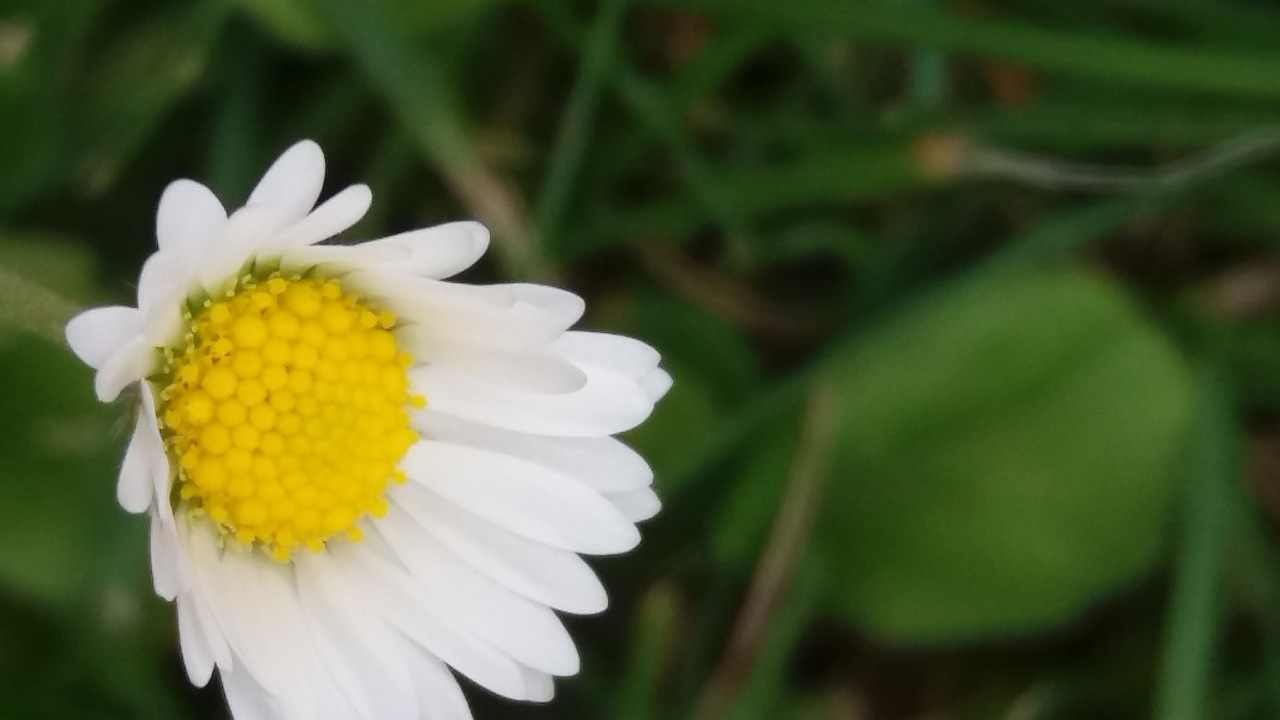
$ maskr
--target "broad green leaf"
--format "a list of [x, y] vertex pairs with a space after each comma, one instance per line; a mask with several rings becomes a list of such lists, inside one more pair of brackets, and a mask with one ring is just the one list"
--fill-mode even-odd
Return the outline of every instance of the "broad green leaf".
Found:
[[1168, 344], [1110, 283], [1078, 272], [990, 277], [935, 297], [869, 337], [831, 369], [841, 386], [843, 411], [833, 473], [816, 542], [828, 566], [829, 603], [839, 612], [877, 635], [903, 642], [945, 642], [1042, 630], [1073, 618], [1093, 601], [1147, 570], [1161, 547], [1191, 405], [1187, 371]]

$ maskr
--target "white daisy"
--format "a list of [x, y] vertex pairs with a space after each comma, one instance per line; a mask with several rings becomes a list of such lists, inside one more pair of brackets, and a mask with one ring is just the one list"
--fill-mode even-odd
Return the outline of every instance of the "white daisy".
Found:
[[449, 667], [498, 695], [528, 701], [549, 701], [555, 676], [573, 676], [580, 666], [575, 647], [554, 611], [590, 615], [606, 608], [606, 591], [578, 554], [624, 553], [640, 541], [635, 524], [660, 508], [645, 460], [611, 436], [643, 422], [671, 383], [652, 347], [625, 337], [567, 330], [583, 315], [583, 300], [564, 290], [531, 284], [467, 285], [441, 281], [475, 263], [488, 246], [488, 232], [477, 223], [455, 223], [346, 246], [316, 245], [357, 223], [372, 202], [367, 186], [351, 186], [313, 209], [321, 189], [325, 161], [318, 145], [307, 140], [290, 148], [267, 171], [243, 207], [228, 216], [211, 190], [183, 179], [165, 188], [156, 216], [159, 250], [146, 261], [138, 282], [138, 307], [94, 308], [74, 318], [65, 329], [70, 347], [96, 371], [95, 392], [106, 403], [137, 382], [142, 406], [119, 474], [118, 499], [126, 511], [149, 514], [155, 591], [176, 604], [182, 654], [191, 682], [203, 686], [217, 667], [236, 720], [383, 720], [470, 717]]

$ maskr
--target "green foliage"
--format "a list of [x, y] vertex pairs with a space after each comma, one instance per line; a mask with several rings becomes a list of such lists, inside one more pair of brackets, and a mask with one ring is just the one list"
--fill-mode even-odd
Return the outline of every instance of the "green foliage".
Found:
[[1085, 275], [1056, 274], [1006, 278], [970, 285], [929, 299], [880, 332], [867, 335], [851, 355], [832, 364], [842, 410], [837, 454], [816, 547], [824, 556], [833, 606], [879, 636], [907, 642], [949, 642], [1042, 630], [1078, 616], [1090, 602], [1148, 570], [1155, 560], [1167, 527], [1179, 450], [1191, 408], [1187, 372], [1167, 342], [1142, 321], [1114, 287]]
[[[103, 468], [115, 468], [123, 448], [102, 430], [109, 427], [115, 414], [94, 401], [90, 374], [65, 352], [40, 341], [14, 338], [0, 350], [0, 371], [7, 377], [23, 377], [25, 389], [8, 394], [0, 439], [0, 454], [5, 460], [0, 476], [6, 501], [0, 508], [0, 574], [6, 586], [35, 601], [53, 604], [72, 602], [90, 592], [102, 582], [102, 572], [138, 564], [146, 548], [135, 542], [142, 534], [123, 530], [133, 524], [114, 508], [114, 486], [103, 482]], [[120, 537], [123, 547], [101, 542], [103, 537]]]
[[647, 424], [623, 436], [652, 462], [664, 507], [637, 554], [598, 562], [613, 605], [604, 618], [573, 621], [585, 668], [548, 708], [509, 705], [469, 690], [477, 718], [871, 719], [1256, 720], [1280, 715], [1280, 330], [1277, 100], [1280, 96], [1280, 14], [1266, 2], [1190, 0], [965, 3], [820, 0], [204, 0], [109, 3], [96, 0], [11, 0], [0, 15], [0, 660], [0, 716], [19, 718], [226, 718], [218, 689], [188, 689], [178, 660], [172, 607], [152, 596], [144, 520], [117, 509], [113, 489], [134, 403], [96, 404], [89, 374], [60, 344], [60, 326], [73, 306], [131, 300], [141, 262], [152, 249], [156, 198], [176, 176], [204, 180], [237, 207], [268, 160], [299, 137], [316, 138], [328, 152], [329, 186], [367, 181], [376, 204], [351, 237], [375, 236], [466, 217], [491, 226], [494, 250], [465, 280], [554, 282], [588, 298], [587, 327], [637, 336], [659, 348], [676, 384]]

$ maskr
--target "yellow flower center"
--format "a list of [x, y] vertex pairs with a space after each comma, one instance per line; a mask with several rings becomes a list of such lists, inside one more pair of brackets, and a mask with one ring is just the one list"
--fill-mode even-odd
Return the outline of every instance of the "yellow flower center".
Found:
[[365, 515], [381, 516], [388, 508], [384, 495], [388, 482], [405, 480], [395, 466], [418, 435], [409, 426], [409, 407], [423, 407], [425, 399], [410, 394], [406, 372], [413, 359], [402, 351], [391, 331], [396, 317], [372, 307], [331, 280], [276, 275], [260, 281], [247, 277], [223, 299], [207, 301], [197, 314], [188, 314], [189, 329], [183, 346], [167, 351], [158, 411], [168, 452], [178, 468], [177, 501], [195, 514], [208, 516], [225, 534], [242, 543], [260, 545], [278, 560], [287, 560], [300, 546], [316, 551], [339, 534], [359, 540], [358, 520]]

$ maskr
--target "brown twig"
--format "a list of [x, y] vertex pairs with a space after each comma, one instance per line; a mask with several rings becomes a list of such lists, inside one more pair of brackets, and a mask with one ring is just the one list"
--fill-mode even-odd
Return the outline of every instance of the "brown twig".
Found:
[[551, 282], [559, 280], [559, 272], [541, 253], [531, 217], [520, 193], [496, 173], [480, 167], [445, 168], [446, 179], [468, 211], [492, 230], [494, 247], [505, 274], [511, 277]]
[[1263, 316], [1280, 306], [1280, 261], [1255, 261], [1230, 268], [1205, 283], [1202, 289], [1210, 308], [1222, 315], [1235, 319], [1251, 319]]
[[821, 323], [810, 317], [787, 310], [764, 298], [742, 283], [694, 264], [672, 247], [656, 242], [640, 242], [635, 247], [642, 260], [659, 282], [672, 292], [699, 306], [733, 326], [749, 334], [792, 342], [809, 338], [821, 330]]
[[724, 654], [699, 698], [693, 717], [697, 720], [718, 720], [725, 717], [744, 687], [766, 640], [768, 630], [791, 585], [796, 567], [808, 544], [829, 471], [838, 409], [836, 388], [831, 381], [820, 381], [812, 388], [802, 422], [800, 442], [789, 471], [785, 494], [752, 580], [731, 631]]

